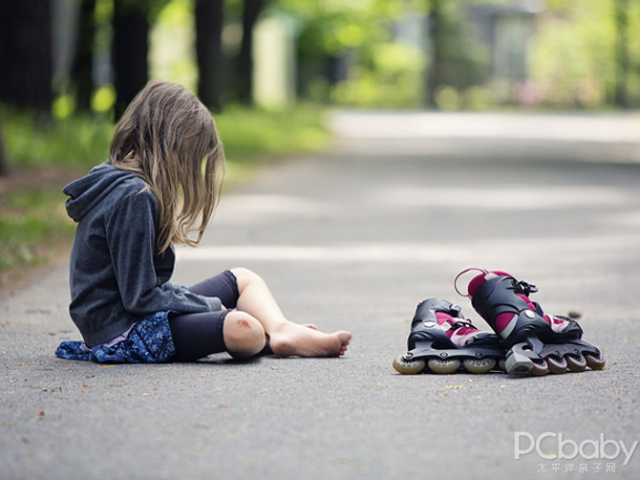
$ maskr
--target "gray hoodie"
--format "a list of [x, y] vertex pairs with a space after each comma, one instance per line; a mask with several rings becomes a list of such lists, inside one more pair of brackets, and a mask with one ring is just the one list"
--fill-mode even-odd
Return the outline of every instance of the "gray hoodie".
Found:
[[67, 214], [78, 223], [71, 254], [70, 267], [71, 304], [69, 313], [89, 347], [106, 343], [124, 333], [142, 316], [161, 311], [174, 311], [180, 313], [195, 313], [222, 310], [220, 299], [196, 295], [169, 282], [175, 263], [175, 254], [172, 247], [160, 255], [156, 246], [158, 226], [157, 200], [154, 193], [138, 175], [118, 169], [107, 162], [92, 169], [88, 175], [66, 186], [62, 192], [71, 197], [66, 201]]

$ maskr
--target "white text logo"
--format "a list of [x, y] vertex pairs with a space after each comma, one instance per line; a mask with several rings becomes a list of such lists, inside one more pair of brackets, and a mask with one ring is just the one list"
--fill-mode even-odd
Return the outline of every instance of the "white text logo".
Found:
[[622, 441], [618, 441], [605, 438], [605, 434], [601, 433], [596, 440], [588, 439], [578, 443], [570, 439], [564, 439], [562, 433], [548, 432], [543, 433], [536, 438], [528, 432], [515, 432], [515, 439], [514, 456], [517, 461], [523, 455], [529, 454], [535, 450], [538, 455], [545, 460], [564, 459], [572, 459], [578, 456], [586, 460], [597, 459], [617, 459], [622, 453], [624, 457], [624, 467], [628, 464], [638, 444], [637, 439], [629, 447]]

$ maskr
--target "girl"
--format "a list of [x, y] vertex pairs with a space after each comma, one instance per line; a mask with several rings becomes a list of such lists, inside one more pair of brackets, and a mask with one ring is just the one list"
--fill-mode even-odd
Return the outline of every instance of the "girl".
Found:
[[314, 326], [294, 324], [285, 318], [265, 283], [258, 275], [244, 268], [229, 270], [186, 289], [169, 282], [176, 261], [172, 244], [197, 245], [218, 203], [225, 163], [223, 149], [210, 113], [193, 94], [178, 85], [167, 82], [151, 82], [132, 101], [116, 128], [109, 153], [109, 160], [65, 188], [67, 213], [78, 223], [70, 260], [71, 316], [85, 342], [63, 342], [56, 352], [59, 357], [107, 362], [138, 362], [191, 361], [215, 353], [226, 351], [234, 357], [249, 357], [267, 349], [280, 356], [342, 356], [346, 351], [352, 334], [343, 330], [328, 334], [317, 331]]

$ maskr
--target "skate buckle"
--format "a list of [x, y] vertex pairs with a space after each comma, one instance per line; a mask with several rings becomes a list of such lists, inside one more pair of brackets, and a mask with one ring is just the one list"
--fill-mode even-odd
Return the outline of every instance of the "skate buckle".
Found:
[[525, 281], [516, 281], [514, 278], [513, 282], [515, 287], [525, 295], [528, 297], [531, 293], [535, 293], [539, 291], [536, 285], [529, 283]]
[[464, 320], [457, 320], [453, 325], [451, 328], [457, 329], [464, 328], [471, 328], [476, 329], [476, 328], [472, 323], [472, 322]]
[[525, 310], [524, 312], [525, 316], [531, 319], [535, 318], [535, 313], [531, 310]]

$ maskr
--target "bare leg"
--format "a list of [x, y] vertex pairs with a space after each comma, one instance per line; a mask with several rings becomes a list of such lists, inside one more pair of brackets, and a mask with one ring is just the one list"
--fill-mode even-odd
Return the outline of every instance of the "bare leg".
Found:
[[247, 313], [256, 319], [262, 326], [268, 338], [269, 344], [274, 354], [282, 356], [300, 356], [304, 357], [323, 356], [342, 356], [346, 351], [352, 334], [346, 331], [339, 331], [329, 334], [318, 331], [311, 325], [305, 326], [291, 322], [286, 319], [263, 279], [249, 270], [241, 268], [231, 270], [237, 278], [238, 287], [240, 295], [237, 304], [237, 310]]

